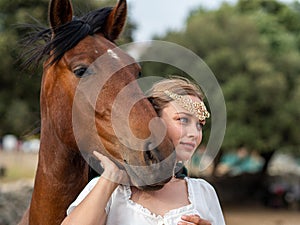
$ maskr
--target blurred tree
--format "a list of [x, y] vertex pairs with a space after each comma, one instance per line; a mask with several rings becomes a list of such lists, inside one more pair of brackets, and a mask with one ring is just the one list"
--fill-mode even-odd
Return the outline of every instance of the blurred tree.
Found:
[[[231, 150], [244, 146], [251, 150], [257, 150], [261, 152], [272, 152], [278, 149], [300, 150], [299, 129], [300, 120], [299, 105], [299, 83], [300, 63], [299, 46], [300, 18], [299, 3], [289, 6], [273, 0], [240, 0], [234, 7], [225, 3], [217, 10], [210, 11], [200, 8], [193, 11], [187, 20], [186, 28], [181, 31], [171, 31], [161, 37], [155, 38], [177, 43], [188, 48], [202, 58], [208, 65], [214, 73], [222, 88], [226, 103], [227, 111], [227, 126], [225, 138], [222, 146], [222, 150]], [[169, 74], [181, 72], [166, 65], [156, 65], [144, 63], [143, 71], [147, 74]], [[177, 60], [182, 60], [179, 55]]]
[[[23, 61], [18, 59], [22, 50], [19, 44], [20, 40], [24, 37], [26, 30], [22, 29], [22, 24], [34, 24], [39, 23], [44, 26], [48, 26], [47, 15], [49, 0], [28, 0], [24, 1], [18, 0], [0, 0], [0, 55], [1, 59], [0, 70], [0, 116], [1, 120], [0, 127], [0, 136], [6, 133], [12, 133], [18, 136], [22, 136], [27, 134], [35, 128], [39, 126], [39, 95], [42, 70], [37, 64], [37, 68], [34, 72], [30, 71], [25, 71], [21, 69], [20, 65]], [[93, 0], [88, 0], [84, 1], [78, 0], [73, 0], [74, 11], [76, 15], [81, 15], [89, 11], [101, 7], [114, 6], [118, 0], [105, 0], [101, 1]], [[132, 35], [136, 26], [129, 17], [125, 30], [118, 43], [122, 43], [132, 42]]]

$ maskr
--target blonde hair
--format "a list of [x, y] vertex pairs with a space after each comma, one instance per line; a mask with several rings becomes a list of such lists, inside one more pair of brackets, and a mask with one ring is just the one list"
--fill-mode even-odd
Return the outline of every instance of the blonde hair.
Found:
[[173, 75], [168, 78], [169, 79], [164, 79], [154, 84], [151, 89], [147, 92], [147, 95], [149, 100], [152, 104], [159, 116], [161, 115], [161, 110], [165, 107], [167, 103], [168, 103], [174, 100], [173, 99], [166, 95], [165, 92], [167, 90], [176, 94], [181, 95], [191, 95], [197, 97], [202, 101], [203, 101], [203, 95], [200, 89], [197, 85], [186, 78]]

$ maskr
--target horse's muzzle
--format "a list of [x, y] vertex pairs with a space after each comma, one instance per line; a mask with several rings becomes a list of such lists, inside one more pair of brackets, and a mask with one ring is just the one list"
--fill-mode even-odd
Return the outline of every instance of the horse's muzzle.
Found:
[[176, 159], [176, 154], [174, 150], [166, 159], [161, 159], [161, 155], [160, 155], [158, 150], [148, 150], [144, 152], [144, 156], [147, 160], [147, 165], [143, 166], [131, 165], [126, 163], [124, 166], [126, 171], [129, 176], [131, 181], [131, 185], [144, 190], [156, 190], [162, 188], [173, 176]]

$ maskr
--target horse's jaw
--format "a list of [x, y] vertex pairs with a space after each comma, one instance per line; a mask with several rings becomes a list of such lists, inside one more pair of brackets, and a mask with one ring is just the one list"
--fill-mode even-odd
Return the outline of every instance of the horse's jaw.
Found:
[[123, 165], [130, 179], [130, 185], [142, 190], [158, 190], [162, 188], [167, 182], [169, 182], [172, 177], [174, 173], [174, 169], [176, 161], [176, 155], [175, 150], [171, 155], [162, 161], [161, 162], [145, 166], [137, 166], [126, 163]]

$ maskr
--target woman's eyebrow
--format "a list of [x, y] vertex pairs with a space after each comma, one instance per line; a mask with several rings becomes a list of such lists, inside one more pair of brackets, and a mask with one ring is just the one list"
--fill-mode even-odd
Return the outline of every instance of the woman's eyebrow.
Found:
[[177, 115], [181, 114], [185, 114], [185, 115], [193, 117], [194, 115], [195, 114], [184, 112], [176, 112]]

